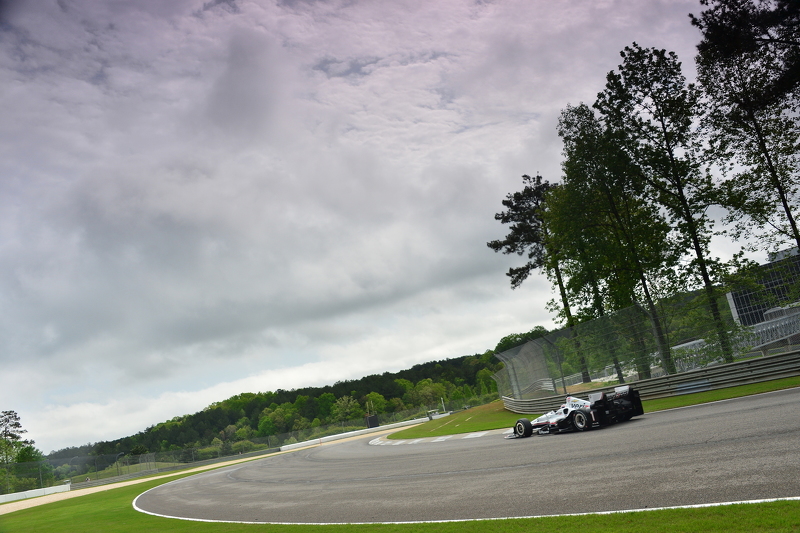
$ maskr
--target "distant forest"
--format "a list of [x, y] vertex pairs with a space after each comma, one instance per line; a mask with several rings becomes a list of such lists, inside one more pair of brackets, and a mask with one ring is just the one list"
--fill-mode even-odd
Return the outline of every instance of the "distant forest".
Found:
[[[47, 455], [49, 459], [72, 457], [78, 455], [100, 455], [124, 452], [132, 455], [214, 445], [216, 440], [229, 443], [274, 435], [362, 418], [368, 414], [395, 413], [415, 408], [438, 405], [441, 401], [462, 400], [497, 392], [496, 385], [491, 376], [503, 366], [490, 349], [484, 353], [415, 365], [411, 369], [367, 376], [357, 380], [339, 382], [328, 386], [254, 393], [243, 393], [213, 404], [196, 413], [177, 417], [150, 427], [132, 436], [54, 451]], [[532, 333], [507, 335], [496, 347], [501, 350], [526, 342], [530, 337], [542, 335], [543, 328], [538, 327]]]

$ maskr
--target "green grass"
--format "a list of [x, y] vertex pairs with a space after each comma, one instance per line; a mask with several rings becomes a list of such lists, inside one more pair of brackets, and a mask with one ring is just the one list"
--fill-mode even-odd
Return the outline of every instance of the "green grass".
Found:
[[399, 431], [388, 436], [391, 439], [409, 439], [430, 437], [489, 430], [491, 429], [510, 428], [521, 415], [505, 410], [502, 401], [496, 400], [491, 403], [456, 412], [450, 415]]
[[[437, 419], [391, 434], [388, 439], [410, 439], [441, 436], [458, 433], [465, 433], [512, 427], [516, 420], [521, 417], [535, 418], [542, 413], [522, 415], [505, 410], [501, 401], [498, 400], [489, 404], [454, 413], [448, 416]], [[745, 385], [654, 400], [643, 400], [644, 413], [711, 402], [796, 387], [800, 386], [800, 376]]]
[[[0, 516], [0, 533], [34, 532], [57, 533], [107, 532], [112, 533], [171, 532], [215, 533], [219, 532], [336, 533], [412, 533], [416, 532], [467, 533], [508, 533], [538, 531], [557, 531], [564, 533], [687, 532], [800, 532], [800, 501], [784, 501], [760, 504], [744, 504], [696, 509], [679, 509], [606, 515], [594, 515], [432, 524], [345, 525], [337, 526], [306, 526], [202, 523], [155, 517], [134, 511], [131, 503], [137, 495], [155, 486], [191, 474], [180, 474], [96, 493], [18, 511]], [[412, 438], [510, 427], [519, 416], [504, 410], [501, 402], [497, 401], [432, 421], [399, 433], [418, 432], [398, 438]], [[645, 402], [645, 412], [684, 406], [800, 386], [800, 377]]]
[[800, 387], [800, 376], [744, 385], [711, 391], [676, 396], [642, 402], [646, 413], [649, 412], [693, 405], [769, 392], [791, 388]]

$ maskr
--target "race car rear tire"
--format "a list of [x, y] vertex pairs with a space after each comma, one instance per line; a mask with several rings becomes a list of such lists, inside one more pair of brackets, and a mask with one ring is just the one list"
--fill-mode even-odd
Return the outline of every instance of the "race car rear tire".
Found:
[[590, 414], [584, 411], [575, 411], [572, 418], [573, 426], [579, 431], [587, 431], [592, 429], [592, 420]]
[[533, 432], [533, 428], [531, 423], [529, 419], [525, 418], [520, 418], [522, 419], [518, 419], [514, 426], [514, 431], [515, 435], [519, 438], [523, 438], [530, 437]]

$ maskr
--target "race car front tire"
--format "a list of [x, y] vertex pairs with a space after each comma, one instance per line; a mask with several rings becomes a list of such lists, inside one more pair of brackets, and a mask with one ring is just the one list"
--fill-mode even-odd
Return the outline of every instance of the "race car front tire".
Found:
[[529, 419], [525, 418], [520, 418], [522, 419], [518, 419], [514, 426], [514, 431], [515, 435], [519, 438], [523, 438], [530, 437], [533, 432], [533, 428], [531, 423]]
[[593, 422], [591, 418], [590, 414], [584, 411], [575, 411], [572, 418], [573, 426], [579, 431], [586, 431], [592, 429]]

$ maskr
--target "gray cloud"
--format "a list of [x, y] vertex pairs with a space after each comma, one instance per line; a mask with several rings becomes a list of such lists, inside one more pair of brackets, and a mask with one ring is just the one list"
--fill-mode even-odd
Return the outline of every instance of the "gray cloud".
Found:
[[[1, 14], [0, 42], [0, 272], [0, 405], [20, 412], [33, 437], [45, 450], [124, 435], [244, 390], [300, 387], [402, 368], [418, 362], [484, 351], [505, 334], [551, 323], [543, 304], [552, 296], [545, 279], [534, 279], [512, 292], [503, 273], [517, 260], [492, 253], [484, 243], [505, 233], [493, 217], [506, 193], [519, 188], [521, 174], [537, 172], [556, 182], [561, 158], [555, 126], [559, 110], [568, 104], [592, 100], [624, 46], [632, 41], [674, 49], [690, 64], [696, 36], [686, 17], [696, 1], [522, 2], [478, 3], [460, 0], [433, 2], [144, 2], [63, 0], [38, 6], [20, 2]], [[110, 423], [126, 413], [126, 424]]]

